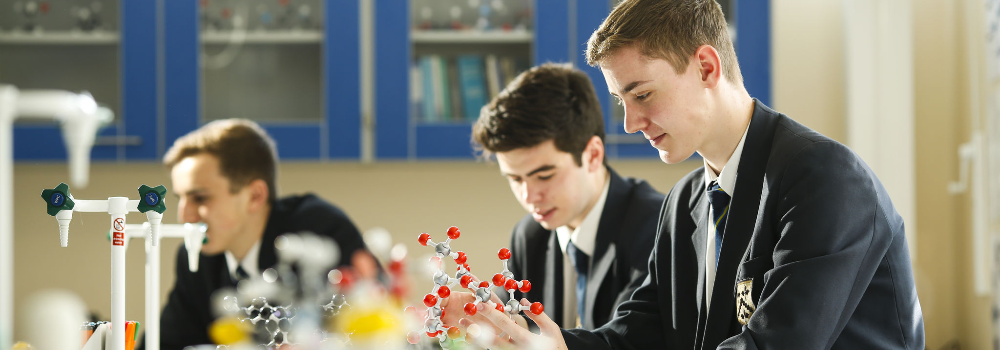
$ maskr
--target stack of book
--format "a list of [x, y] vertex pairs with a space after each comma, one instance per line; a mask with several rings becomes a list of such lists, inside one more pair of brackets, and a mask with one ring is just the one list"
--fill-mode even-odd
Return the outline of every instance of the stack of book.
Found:
[[429, 123], [456, 122], [470, 122], [478, 119], [480, 109], [494, 97], [522, 71], [528, 69], [528, 60], [507, 56], [468, 54], [452, 57], [433, 55], [419, 56], [410, 69], [412, 115], [420, 122]]

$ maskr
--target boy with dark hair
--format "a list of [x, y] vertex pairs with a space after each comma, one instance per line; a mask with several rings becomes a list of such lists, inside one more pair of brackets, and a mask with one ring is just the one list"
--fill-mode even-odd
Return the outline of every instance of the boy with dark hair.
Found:
[[522, 73], [485, 107], [473, 128], [473, 138], [486, 155], [495, 155], [501, 172], [507, 179], [514, 195], [528, 213], [514, 228], [511, 240], [510, 270], [519, 278], [531, 280], [532, 287], [525, 297], [544, 302], [547, 312], [562, 326], [595, 329], [611, 319], [618, 304], [627, 299], [646, 276], [646, 259], [649, 255], [655, 233], [656, 213], [664, 197], [644, 181], [620, 176], [606, 164], [604, 145], [604, 121], [593, 85], [586, 74], [568, 65], [545, 64]]

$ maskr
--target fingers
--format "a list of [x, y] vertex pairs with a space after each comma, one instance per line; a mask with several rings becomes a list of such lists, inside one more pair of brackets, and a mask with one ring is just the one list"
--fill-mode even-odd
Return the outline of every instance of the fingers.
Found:
[[[537, 315], [536, 315], [531, 312], [524, 312], [524, 314], [534, 321], [539, 328], [542, 335], [547, 336], [558, 336], [560, 341], [562, 336], [559, 326], [547, 316], [547, 314], [543, 312]], [[521, 298], [521, 305], [526, 306], [530, 305], [527, 299]]]
[[473, 294], [465, 292], [460, 292], [454, 291], [449, 297], [442, 300], [442, 308], [445, 312], [442, 318], [442, 322], [447, 326], [452, 326], [458, 323], [461, 318], [467, 317], [464, 308], [467, 303], [475, 302], [476, 298]]
[[367, 250], [359, 249], [351, 256], [351, 264], [360, 279], [373, 280], [377, 278], [378, 272], [377, 263], [372, 255]]
[[482, 326], [491, 328], [493, 330], [493, 334], [500, 334], [504, 332], [495, 325], [488, 319], [483, 315], [484, 310], [491, 309], [489, 310], [494, 310], [495, 305], [491, 305], [488, 303], [479, 303], [475, 303], [477, 311], [475, 315], [470, 316], [466, 314], [466, 318], [473, 322]]
[[491, 307], [486, 307], [477, 314], [485, 318], [502, 332], [508, 334], [515, 344], [525, 344], [533, 334], [531, 332], [515, 323], [508, 315]]
[[492, 326], [485, 326], [478, 323], [474, 322], [466, 318], [460, 319], [460, 326], [464, 329], [466, 336], [466, 341], [476, 346], [488, 349], [497, 347], [497, 345], [502, 341], [496, 336], [498, 334]]
[[510, 335], [503, 333], [485, 318], [479, 317], [483, 321], [476, 322], [464, 317], [459, 324], [465, 329], [466, 341], [471, 344], [488, 349], [518, 349]]
[[528, 329], [528, 325], [527, 321], [524, 317], [519, 314], [513, 314], [512, 317], [516, 324], [525, 329]]

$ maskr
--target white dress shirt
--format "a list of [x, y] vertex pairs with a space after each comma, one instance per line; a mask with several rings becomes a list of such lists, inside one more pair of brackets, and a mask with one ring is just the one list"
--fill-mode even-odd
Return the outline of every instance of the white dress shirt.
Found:
[[[725, 163], [720, 174], [717, 175], [709, 166], [706, 159], [704, 164], [705, 174], [706, 190], [717, 178], [720, 188], [732, 198], [735, 192], [735, 185], [737, 174], [742, 152], [749, 128], [749, 124], [740, 141], [729, 160]], [[716, 274], [716, 254], [715, 249], [716, 245], [715, 224], [713, 220], [714, 214], [711, 201], [706, 201], [709, 209], [708, 216], [703, 219], [709, 222], [706, 252], [705, 268], [706, 278], [705, 294], [706, 310], [710, 309], [712, 296]]]
[[248, 276], [259, 276], [260, 274], [258, 263], [259, 254], [261, 246], [261, 242], [259, 239], [250, 249], [241, 261], [238, 262], [234, 255], [228, 250], [224, 252], [229, 272], [232, 279], [237, 280], [238, 278], [237, 273], [236, 275], [237, 266], [241, 266]]
[[567, 226], [561, 226], [555, 229], [563, 255], [563, 297], [564, 303], [562, 319], [564, 328], [574, 328], [578, 320], [576, 289], [577, 275], [567, 251], [568, 244], [571, 240], [577, 248], [589, 256], [594, 256], [597, 232], [610, 186], [610, 176], [606, 179], [602, 194], [581, 223], [576, 229], [571, 229]]

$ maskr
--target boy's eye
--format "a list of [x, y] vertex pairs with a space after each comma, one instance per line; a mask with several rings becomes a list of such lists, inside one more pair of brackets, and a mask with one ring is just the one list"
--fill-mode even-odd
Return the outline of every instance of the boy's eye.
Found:
[[542, 180], [547, 180], [552, 178], [553, 176], [553, 174], [549, 174], [551, 175], [541, 176], [537, 177]]
[[649, 95], [650, 93], [648, 92], [641, 95], [637, 95], [636, 98], [641, 101], [646, 99]]

